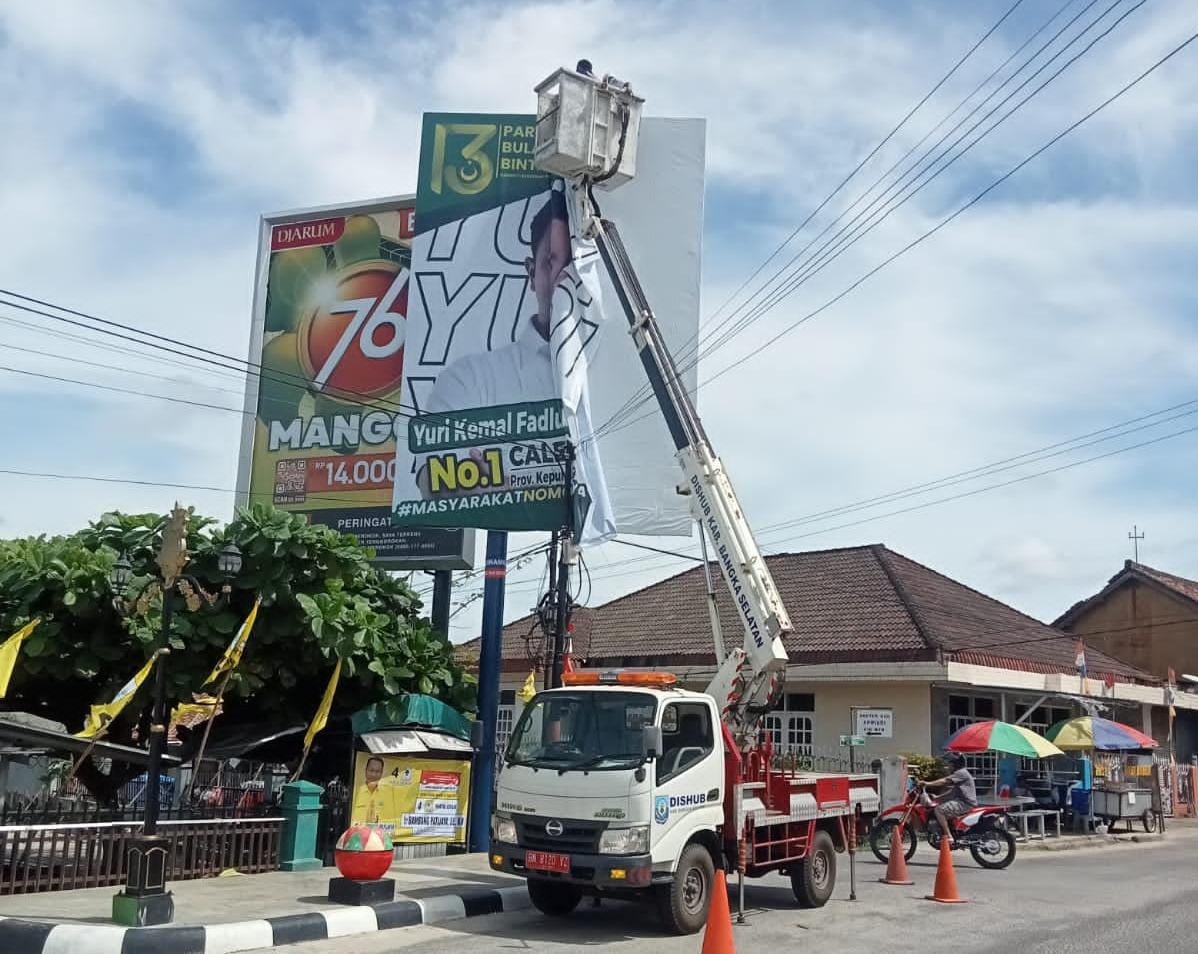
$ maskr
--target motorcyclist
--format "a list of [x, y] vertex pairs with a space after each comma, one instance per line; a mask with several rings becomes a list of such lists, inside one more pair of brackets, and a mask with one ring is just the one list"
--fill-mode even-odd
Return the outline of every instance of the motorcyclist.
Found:
[[[966, 767], [964, 757], [958, 753], [949, 753], [944, 760], [951, 771], [947, 776], [922, 783], [925, 790], [923, 797], [925, 804], [931, 805], [944, 837], [949, 839], [955, 848], [956, 842], [949, 820], [964, 815], [977, 805], [976, 785], [972, 776]], [[928, 798], [926, 789], [950, 787], [947, 796], [934, 803]]]

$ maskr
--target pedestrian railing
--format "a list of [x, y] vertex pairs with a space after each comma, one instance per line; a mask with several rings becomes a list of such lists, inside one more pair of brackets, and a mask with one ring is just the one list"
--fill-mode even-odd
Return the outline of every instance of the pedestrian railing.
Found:
[[[141, 835], [142, 822], [116, 821], [81, 824], [0, 825], [0, 895], [18, 894], [124, 884], [129, 840]], [[159, 821], [159, 835], [169, 840], [168, 880], [187, 880], [212, 877], [231, 867], [248, 874], [278, 869], [279, 843], [283, 820], [277, 817]]]

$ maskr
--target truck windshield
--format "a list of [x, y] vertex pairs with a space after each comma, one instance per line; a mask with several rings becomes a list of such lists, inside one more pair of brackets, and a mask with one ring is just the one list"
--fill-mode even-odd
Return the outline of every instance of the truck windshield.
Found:
[[507, 749], [508, 764], [569, 770], [574, 768], [591, 770], [626, 768], [641, 761], [642, 726], [654, 724], [656, 699], [649, 694], [630, 692], [556, 692], [538, 696], [526, 707], [512, 733]]

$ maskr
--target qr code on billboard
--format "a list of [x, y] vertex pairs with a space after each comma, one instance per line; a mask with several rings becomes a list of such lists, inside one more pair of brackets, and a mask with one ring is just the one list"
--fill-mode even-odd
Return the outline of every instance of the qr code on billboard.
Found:
[[281, 460], [276, 463], [274, 489], [274, 504], [297, 504], [306, 502], [307, 476], [307, 460]]

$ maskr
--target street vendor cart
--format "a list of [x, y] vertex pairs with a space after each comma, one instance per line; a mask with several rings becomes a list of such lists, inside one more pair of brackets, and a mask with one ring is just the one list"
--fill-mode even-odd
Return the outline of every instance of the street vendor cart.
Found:
[[1150, 833], [1157, 831], [1159, 818], [1152, 806], [1152, 789], [1137, 786], [1133, 783], [1108, 782], [1100, 786], [1095, 786], [1092, 791], [1093, 804], [1092, 811], [1095, 817], [1103, 819], [1109, 827], [1117, 821], [1126, 821], [1130, 830], [1132, 823], [1139, 820], [1145, 831]]

